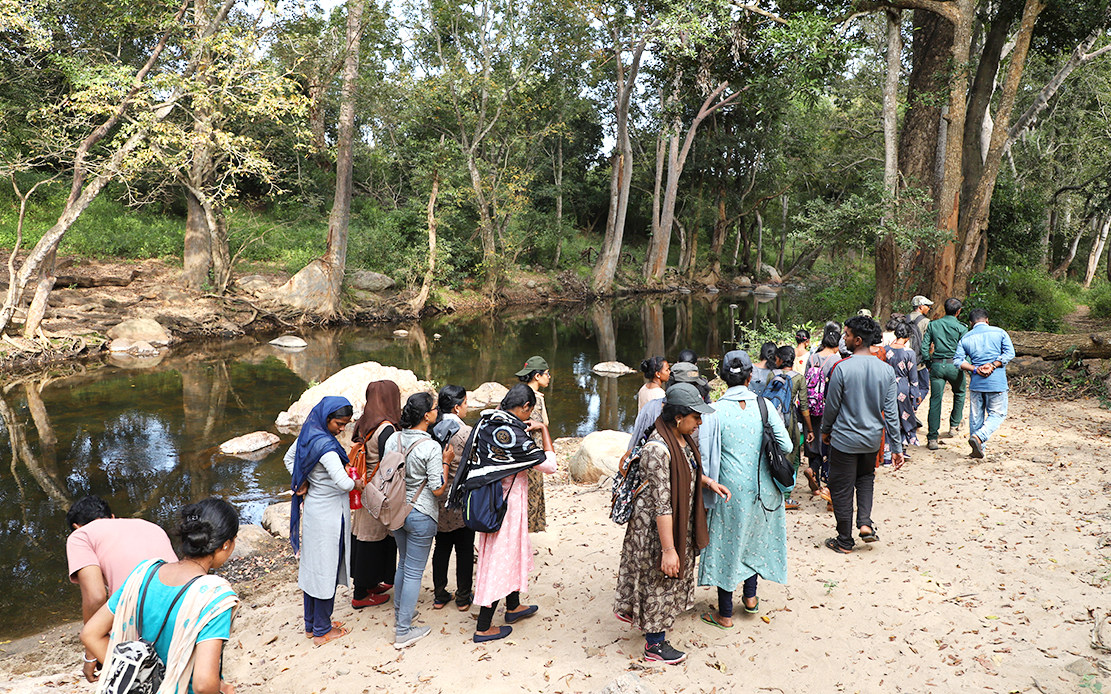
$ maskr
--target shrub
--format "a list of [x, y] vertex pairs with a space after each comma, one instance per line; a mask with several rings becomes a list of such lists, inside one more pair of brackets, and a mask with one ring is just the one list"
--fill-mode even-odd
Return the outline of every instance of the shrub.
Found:
[[1087, 303], [1089, 307], [1089, 316], [1092, 318], [1111, 318], [1111, 285], [1106, 284], [1102, 284], [1097, 287], [1092, 289], [1089, 294], [1087, 299]]
[[974, 308], [982, 308], [988, 311], [992, 324], [1010, 330], [1024, 330], [1054, 332], [1060, 332], [1063, 325], [1062, 318], [1075, 309], [1074, 303], [1065, 290], [1041, 269], [1001, 267], [990, 268], [972, 278], [970, 292], [963, 316]]
[[850, 265], [828, 267], [825, 272], [818, 271], [808, 279], [805, 286], [784, 296], [789, 300], [790, 313], [798, 322], [813, 322], [820, 325], [829, 320], [843, 322], [848, 318], [855, 315], [860, 308], [871, 308], [875, 297], [875, 286], [874, 269], [870, 267], [854, 267]]

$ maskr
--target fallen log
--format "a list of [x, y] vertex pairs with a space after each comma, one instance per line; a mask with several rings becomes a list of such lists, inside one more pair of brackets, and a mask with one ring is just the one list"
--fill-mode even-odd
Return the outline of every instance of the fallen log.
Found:
[[1068, 358], [1111, 358], [1111, 331], [1085, 334], [1060, 334], [1036, 332], [1012, 331], [1009, 334], [1018, 356], [1036, 356], [1048, 360], [1060, 360]]
[[102, 276], [98, 277], [82, 275], [58, 275], [54, 286], [65, 287], [89, 288], [114, 286], [119, 287], [126, 287], [140, 275], [139, 271], [132, 270], [127, 276]]

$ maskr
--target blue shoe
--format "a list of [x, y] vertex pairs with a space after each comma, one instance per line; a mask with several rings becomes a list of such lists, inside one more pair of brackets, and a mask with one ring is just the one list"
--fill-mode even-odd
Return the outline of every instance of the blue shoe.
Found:
[[530, 605], [524, 610], [516, 612], [506, 611], [505, 614], [505, 621], [509, 623], [513, 623], [521, 619], [524, 619], [537, 613], [538, 609], [538, 605]]
[[502, 639], [510, 635], [512, 631], [512, 627], [506, 626], [501, 626], [497, 634], [487, 635], [483, 635], [476, 632], [473, 636], [473, 642], [480, 643]]

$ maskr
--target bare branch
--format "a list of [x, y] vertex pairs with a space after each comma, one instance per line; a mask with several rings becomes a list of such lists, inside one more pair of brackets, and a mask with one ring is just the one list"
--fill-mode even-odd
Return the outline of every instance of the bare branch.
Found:
[[736, 0], [732, 0], [733, 5], [743, 10], [765, 17], [783, 25], [787, 25], [789, 23], [780, 17], [768, 11], [753, 5], [743, 3]]

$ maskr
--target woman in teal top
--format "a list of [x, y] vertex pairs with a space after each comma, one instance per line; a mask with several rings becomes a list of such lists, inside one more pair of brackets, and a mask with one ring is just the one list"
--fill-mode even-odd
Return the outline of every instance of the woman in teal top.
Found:
[[[774, 482], [765, 459], [761, 454], [763, 435], [762, 419], [756, 396], [748, 387], [752, 374], [752, 363], [744, 351], [734, 351], [725, 355], [718, 373], [729, 387], [719, 401], [714, 403], [720, 430], [720, 468], [717, 482], [734, 492], [730, 501], [716, 500], [709, 508], [707, 517], [709, 543], [701, 556], [698, 585], [718, 587], [719, 608], [717, 613], [706, 613], [701, 617], [704, 622], [723, 628], [732, 628], [733, 590], [740, 584], [744, 583], [743, 606], [747, 613], [758, 612], [759, 600], [756, 594], [757, 576], [779, 583], [786, 583], [787, 569], [784, 495]], [[780, 415], [771, 404], [765, 401], [774, 435], [784, 453], [792, 451], [792, 442]]]

